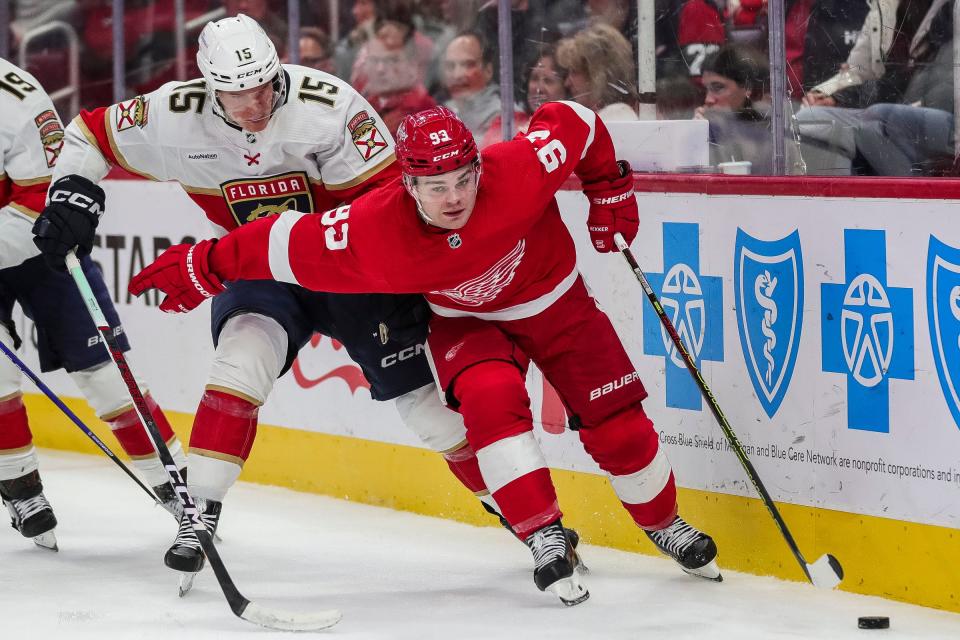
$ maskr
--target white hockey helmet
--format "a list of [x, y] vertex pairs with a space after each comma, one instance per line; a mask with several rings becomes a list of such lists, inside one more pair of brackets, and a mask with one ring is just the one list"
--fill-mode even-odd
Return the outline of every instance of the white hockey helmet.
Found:
[[287, 88], [279, 58], [275, 46], [261, 26], [254, 20], [244, 14], [207, 23], [200, 34], [197, 63], [212, 99], [214, 111], [223, 118], [228, 119], [216, 95], [216, 91], [241, 91], [271, 83], [274, 89], [274, 97], [272, 113], [285, 102]]

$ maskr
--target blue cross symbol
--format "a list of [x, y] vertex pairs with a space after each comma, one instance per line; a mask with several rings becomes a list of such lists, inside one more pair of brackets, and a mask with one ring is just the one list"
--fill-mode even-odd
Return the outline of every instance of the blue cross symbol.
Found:
[[[663, 223], [664, 273], [649, 273], [648, 279], [667, 315], [673, 323], [684, 345], [699, 368], [703, 360], [723, 361], [722, 279], [718, 276], [700, 276], [699, 253], [699, 225], [694, 223]], [[700, 411], [702, 407], [702, 398], [698, 387], [652, 308], [645, 304], [643, 314], [643, 352], [648, 355], [665, 356], [666, 390], [666, 406]]]
[[914, 378], [914, 342], [912, 289], [887, 286], [885, 231], [846, 229], [844, 233], [846, 284], [821, 283], [822, 371], [847, 375], [848, 428], [889, 433], [889, 391], [888, 382], [890, 378], [909, 380]]

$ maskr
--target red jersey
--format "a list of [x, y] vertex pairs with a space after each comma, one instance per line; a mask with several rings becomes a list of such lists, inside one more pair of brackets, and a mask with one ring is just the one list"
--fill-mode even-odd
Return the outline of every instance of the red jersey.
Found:
[[211, 269], [224, 280], [271, 279], [298, 284], [309, 289], [334, 292], [424, 293], [435, 313], [445, 316], [470, 315], [493, 320], [508, 320], [529, 317], [548, 307], [573, 285], [577, 277], [574, 243], [560, 216], [554, 195], [569, 175], [575, 172], [584, 184], [619, 177], [613, 145], [606, 128], [593, 111], [571, 101], [544, 104], [532, 117], [527, 133], [507, 142], [496, 144], [481, 152], [482, 171], [474, 211], [463, 228], [449, 231], [426, 224], [418, 214], [415, 202], [398, 179], [359, 198], [351, 204], [319, 214], [290, 212], [248, 224], [221, 239], [211, 254]]

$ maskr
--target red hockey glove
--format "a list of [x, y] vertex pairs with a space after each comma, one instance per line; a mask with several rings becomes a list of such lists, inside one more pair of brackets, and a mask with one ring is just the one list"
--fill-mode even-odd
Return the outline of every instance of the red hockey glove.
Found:
[[620, 170], [620, 176], [612, 180], [585, 184], [582, 188], [590, 203], [587, 225], [595, 249], [599, 252], [617, 251], [613, 237], [616, 232], [622, 233], [629, 245], [637, 234], [639, 224], [637, 200], [634, 196], [632, 170], [627, 162], [622, 160], [617, 163]]
[[158, 289], [167, 295], [160, 304], [160, 310], [169, 313], [188, 312], [195, 308], [206, 299], [217, 295], [225, 290], [223, 283], [209, 268], [209, 254], [217, 240], [203, 240], [195, 245], [183, 244], [175, 245], [166, 250], [151, 264], [146, 267], [132, 278], [128, 286], [128, 291], [132, 294], [138, 296], [149, 289]]

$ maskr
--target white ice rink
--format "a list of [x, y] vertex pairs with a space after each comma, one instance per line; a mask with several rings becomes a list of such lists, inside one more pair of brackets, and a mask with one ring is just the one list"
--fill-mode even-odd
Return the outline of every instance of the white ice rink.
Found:
[[[239, 589], [252, 600], [291, 610], [340, 608], [344, 619], [324, 635], [345, 639], [507, 638], [549, 640], [599, 638], [673, 640], [815, 638], [819, 640], [887, 638], [960, 638], [960, 615], [840, 592], [821, 592], [809, 586], [725, 571], [725, 583], [715, 584], [687, 577], [670, 561], [590, 546], [582, 546], [591, 600], [569, 610], [533, 586], [528, 549], [498, 528], [481, 528], [284, 490], [240, 483], [228, 495], [221, 526], [221, 554]], [[4, 525], [0, 538], [0, 638], [11, 640], [78, 638], [279, 638], [291, 635], [262, 629], [233, 617], [209, 568], [198, 577], [193, 591], [184, 599], [177, 598], [176, 576], [162, 565], [162, 554], [174, 535], [174, 521], [105, 458], [41, 450], [41, 471], [46, 493], [57, 513], [60, 553], [41, 550]], [[893, 627], [888, 631], [857, 630], [857, 615], [888, 615]]]

